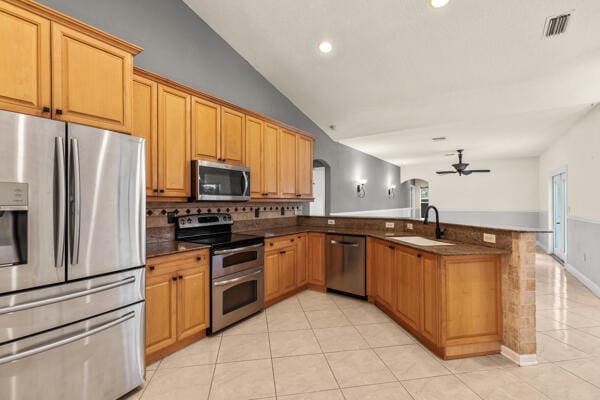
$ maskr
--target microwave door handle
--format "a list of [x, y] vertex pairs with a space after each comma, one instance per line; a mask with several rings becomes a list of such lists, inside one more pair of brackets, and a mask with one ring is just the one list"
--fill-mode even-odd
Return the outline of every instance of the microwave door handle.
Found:
[[242, 172], [244, 179], [244, 185], [243, 196], [248, 196], [249, 187], [249, 183], [248, 176], [249, 172], [245, 171]]
[[71, 139], [72, 171], [72, 193], [73, 197], [72, 202], [72, 211], [73, 215], [71, 228], [72, 232], [72, 248], [71, 261], [72, 265], [77, 265], [79, 261], [80, 234], [81, 226], [80, 216], [81, 210], [80, 170], [80, 163], [78, 142], [76, 138]]
[[65, 163], [64, 142], [62, 137], [56, 137], [55, 141], [56, 151], [55, 155], [57, 164], [56, 175], [57, 186], [55, 194], [55, 207], [57, 214], [56, 218], [57, 234], [55, 245], [55, 268], [63, 267], [65, 244], [65, 233], [66, 225], [65, 221], [66, 207], [66, 190], [65, 185], [66, 181], [65, 170]]

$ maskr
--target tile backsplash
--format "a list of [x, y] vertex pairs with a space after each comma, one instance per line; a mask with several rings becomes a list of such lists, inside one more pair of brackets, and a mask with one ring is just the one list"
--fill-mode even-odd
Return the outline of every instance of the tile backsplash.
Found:
[[[302, 215], [302, 203], [288, 202], [221, 202], [157, 203], [147, 203], [146, 217], [147, 233], [147, 242], [152, 243], [160, 241], [170, 241], [175, 240], [175, 225], [168, 222], [167, 214], [173, 212], [177, 216], [212, 213], [230, 213], [234, 221], [233, 231], [259, 229], [265, 226], [282, 226], [295, 225], [297, 216]], [[258, 209], [258, 217], [256, 217], [256, 209]]]

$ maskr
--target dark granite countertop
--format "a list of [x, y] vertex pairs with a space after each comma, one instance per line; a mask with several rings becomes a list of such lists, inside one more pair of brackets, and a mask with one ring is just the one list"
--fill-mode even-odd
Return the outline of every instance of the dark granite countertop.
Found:
[[510, 254], [510, 250], [485, 246], [439, 240], [451, 244], [447, 246], [423, 246], [392, 239], [392, 237], [409, 236], [419, 236], [405, 232], [400, 232], [373, 230], [360, 230], [348, 228], [329, 228], [306, 226], [291, 226], [285, 227], [239, 232], [246, 234], [251, 234], [265, 237], [265, 239], [309, 232], [327, 233], [368, 236], [389, 241], [395, 243], [411, 248], [437, 255], [445, 256], [484, 255], [495, 255]]
[[204, 244], [199, 244], [186, 242], [176, 241], [164, 241], [166, 242], [148, 243], [146, 245], [146, 254], [147, 258], [153, 257], [173, 254], [196, 250], [207, 249], [211, 246]]

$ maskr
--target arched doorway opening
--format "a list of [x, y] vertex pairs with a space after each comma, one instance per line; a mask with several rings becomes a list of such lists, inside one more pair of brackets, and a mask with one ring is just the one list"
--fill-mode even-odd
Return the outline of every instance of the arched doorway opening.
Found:
[[411, 218], [424, 218], [425, 210], [430, 203], [429, 197], [430, 189], [429, 182], [423, 179], [417, 178], [407, 180], [401, 184], [400, 192], [403, 196], [402, 203], [403, 207], [410, 208], [410, 214]]
[[329, 215], [330, 211], [330, 203], [331, 199], [330, 194], [330, 179], [331, 173], [329, 164], [323, 160], [317, 159], [313, 161], [313, 189], [314, 201], [309, 204], [309, 215]]

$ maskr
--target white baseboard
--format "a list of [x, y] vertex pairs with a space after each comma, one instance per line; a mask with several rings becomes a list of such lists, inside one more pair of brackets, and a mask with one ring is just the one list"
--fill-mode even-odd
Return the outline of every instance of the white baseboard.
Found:
[[503, 345], [501, 347], [501, 354], [503, 355], [515, 363], [520, 366], [533, 366], [538, 364], [537, 358], [537, 354], [524, 354], [522, 355], [517, 353], [511, 349]]
[[591, 280], [586, 276], [569, 263], [565, 262], [564, 265], [565, 269], [570, 273], [589, 289], [597, 296], [600, 297], [600, 286]]

